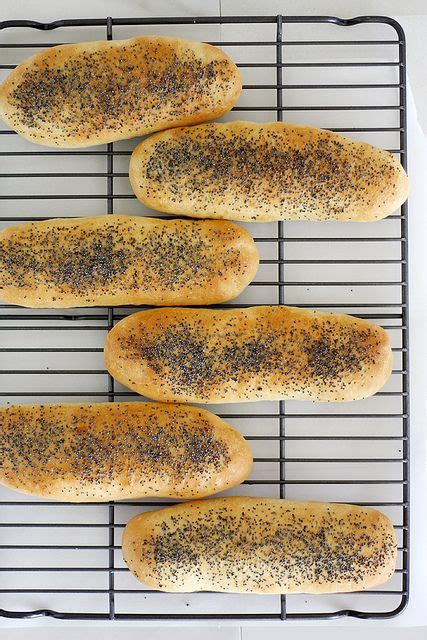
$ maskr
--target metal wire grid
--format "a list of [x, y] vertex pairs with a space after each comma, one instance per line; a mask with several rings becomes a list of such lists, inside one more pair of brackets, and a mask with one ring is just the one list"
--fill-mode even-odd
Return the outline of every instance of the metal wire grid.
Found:
[[[142, 510], [171, 503], [148, 500], [89, 505], [69, 505], [26, 498], [5, 489], [0, 495], [0, 615], [19, 618], [46, 616], [67, 619], [248, 618], [257, 619], [333, 618], [341, 615], [369, 618], [394, 616], [406, 606], [408, 593], [408, 456], [407, 205], [398, 213], [374, 225], [283, 223], [248, 226], [254, 234], [262, 257], [259, 276], [234, 307], [266, 302], [341, 310], [378, 321], [391, 332], [396, 360], [391, 383], [373, 399], [347, 405], [311, 405], [295, 402], [265, 403], [210, 408], [242, 430], [255, 450], [255, 474], [233, 493], [347, 501], [379, 507], [393, 518], [399, 539], [399, 566], [391, 583], [370, 592], [332, 596], [239, 596], [227, 594], [169, 595], [139, 587], [124, 567], [120, 555], [120, 534], [127, 519]], [[406, 169], [405, 35], [397, 22], [380, 16], [340, 20], [337, 17], [251, 17], [63, 20], [45, 24], [28, 21], [7, 21], [0, 24], [5, 41], [0, 44], [4, 64], [0, 64], [4, 74], [32, 50], [60, 43], [33, 40], [38, 31], [64, 33], [77, 41], [88, 38], [82, 28], [105, 29], [108, 40], [122, 27], [121, 37], [163, 29], [166, 34], [182, 27], [184, 36], [213, 41], [236, 57], [244, 77], [244, 93], [230, 117], [244, 111], [251, 119], [287, 118], [328, 128], [387, 147], [399, 155]], [[11, 402], [137, 400], [137, 396], [114, 383], [101, 364], [102, 341], [117, 319], [135, 310], [131, 307], [34, 312], [3, 304], [0, 316], [2, 401]], [[52, 216], [86, 214], [91, 201], [95, 201], [93, 213], [102, 213], [99, 204], [112, 214], [117, 200], [126, 200], [126, 212], [143, 213], [127, 185], [118, 193], [116, 183], [127, 179], [126, 164], [135, 142], [75, 151], [46, 150], [26, 143], [5, 129], [0, 134], [1, 179], [6, 187], [0, 193], [2, 225], [49, 217], [40, 213], [39, 200]], [[349, 39], [355, 29], [366, 29], [372, 24], [385, 26], [394, 36], [381, 39]], [[349, 104], [318, 104], [311, 96], [347, 95]], [[320, 52], [331, 48], [354, 52], [354, 58], [323, 59]], [[359, 58], [357, 53], [366, 47], [387, 52], [385, 59]], [[28, 192], [22, 180], [41, 180], [42, 193]], [[77, 193], [56, 189], [57, 184], [71, 185], [78, 178]], [[374, 104], [375, 90], [388, 92], [389, 100]], [[82, 194], [82, 178], [92, 178], [97, 184]], [[253, 99], [265, 96], [264, 104], [253, 106]], [[316, 60], [309, 58], [315, 48], [319, 54]], [[300, 58], [291, 52], [304, 47]], [[295, 104], [293, 96], [299, 95], [303, 104]], [[61, 161], [61, 173], [55, 167], [56, 158]], [[16, 179], [20, 190], [8, 187]], [[104, 184], [104, 193], [91, 193]], [[204, 36], [200, 28], [215, 29]], [[74, 211], [66, 206], [77, 199]], [[301, 35], [293, 40], [292, 27]], [[351, 124], [341, 116], [351, 114]], [[367, 121], [357, 119], [365, 111]], [[379, 114], [372, 124], [368, 117]], [[347, 279], [335, 279], [338, 272]]]

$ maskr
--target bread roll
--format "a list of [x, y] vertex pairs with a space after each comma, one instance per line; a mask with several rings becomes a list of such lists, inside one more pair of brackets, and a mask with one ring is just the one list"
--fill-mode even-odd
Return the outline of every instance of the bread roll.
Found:
[[61, 147], [81, 147], [107, 143], [142, 135], [172, 126], [197, 123], [220, 116], [232, 108], [241, 93], [241, 76], [236, 66], [224, 52], [210, 45], [176, 38], [156, 36], [141, 36], [126, 40], [90, 42], [55, 46], [30, 57], [13, 70], [0, 88], [0, 116], [23, 137], [38, 144]]
[[280, 123], [229, 122], [173, 129], [150, 137], [139, 144], [133, 152], [130, 165], [130, 180], [137, 198], [146, 205], [160, 211], [203, 218], [221, 218], [245, 221], [310, 220], [371, 221], [386, 217], [397, 209], [407, 198], [408, 188], [407, 176], [398, 161], [389, 153], [362, 142], [347, 139], [329, 131], [299, 125]]
[[191, 502], [140, 514], [131, 520], [125, 528], [122, 544], [124, 560], [137, 578], [152, 588], [172, 592], [189, 592], [207, 590], [227, 592], [272, 594], [285, 593], [317, 593], [348, 592], [368, 589], [387, 581], [394, 572], [396, 556], [396, 541], [392, 524], [384, 514], [372, 509], [343, 504], [242, 497], [230, 497]]
[[162, 220], [150, 218], [110, 215], [75, 219], [58, 219], [21, 225], [3, 230], [0, 234], [0, 297], [9, 302], [29, 307], [65, 307], [134, 304], [163, 305], [209, 304], [222, 302], [238, 295], [255, 275], [258, 265], [258, 254], [254, 241], [247, 231], [232, 223], [217, 221]]
[[217, 416], [199, 408], [153, 403], [102, 403], [98, 404], [73, 404], [14, 406], [0, 409], [0, 450], [2, 454], [0, 469], [0, 483], [18, 491], [42, 497], [71, 502], [105, 501], [157, 496], [179, 498], [203, 497], [229, 488], [243, 481], [250, 474], [252, 463], [251, 452], [243, 437]]
[[388, 335], [382, 328], [367, 321], [340, 314], [325, 313], [282, 306], [265, 306], [230, 310], [167, 308], [139, 312], [122, 319], [108, 334], [105, 347], [105, 362], [112, 376], [129, 388], [152, 399], [175, 402], [215, 403], [289, 399], [319, 401], [350, 401], [373, 395], [387, 381], [392, 369], [392, 354]]

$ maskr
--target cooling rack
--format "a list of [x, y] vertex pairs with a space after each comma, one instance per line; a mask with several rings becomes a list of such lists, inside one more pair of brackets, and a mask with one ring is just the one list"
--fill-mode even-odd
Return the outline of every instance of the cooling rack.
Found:
[[[349, 502], [377, 507], [392, 518], [398, 538], [398, 565], [393, 577], [384, 587], [353, 594], [270, 596], [202, 593], [194, 594], [162, 594], [143, 587], [128, 572], [121, 559], [120, 542], [124, 525], [135, 513], [167, 504], [171, 501], [145, 500], [75, 505], [39, 500], [4, 489], [0, 490], [0, 615], [13, 618], [48, 616], [65, 619], [320, 619], [348, 616], [363, 618], [392, 617], [405, 607], [408, 596], [408, 337], [407, 204], [385, 220], [372, 224], [289, 222], [246, 225], [256, 238], [262, 261], [256, 280], [232, 305], [288, 304], [342, 311], [378, 322], [390, 332], [394, 354], [393, 374], [388, 384], [375, 397], [354, 403], [334, 404], [287, 402], [210, 406], [249, 439], [255, 455], [254, 473], [243, 485], [228, 493]], [[333, 17], [289, 16], [237, 17], [64, 19], [50, 23], [7, 21], [0, 23], [0, 71], [2, 79], [21, 60], [45, 47], [65, 42], [128, 37], [155, 32], [211, 42], [225, 49], [239, 65], [245, 87], [237, 107], [223, 119], [286, 120], [324, 127], [390, 150], [406, 166], [405, 37], [399, 23], [387, 17], [359, 17], [348, 20]], [[137, 400], [135, 395], [118, 384], [106, 373], [101, 350], [107, 332], [120, 318], [136, 309], [129, 307], [65, 310], [27, 310], [4, 304], [0, 306], [0, 398], [3, 404], [73, 401], [82, 402]], [[32, 145], [5, 128], [0, 131], [0, 223], [2, 227], [29, 220], [108, 213], [154, 214], [134, 200], [126, 174], [134, 140], [81, 150], [54, 150]]]

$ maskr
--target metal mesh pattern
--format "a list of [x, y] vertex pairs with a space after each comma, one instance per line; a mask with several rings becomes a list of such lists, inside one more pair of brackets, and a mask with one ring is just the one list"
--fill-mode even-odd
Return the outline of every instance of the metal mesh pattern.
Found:
[[[264, 619], [327, 618], [346, 615], [368, 618], [393, 616], [406, 605], [408, 589], [408, 486], [407, 205], [385, 220], [372, 224], [293, 222], [244, 225], [255, 235], [262, 263], [254, 283], [231, 305], [287, 304], [341, 311], [373, 320], [389, 330], [394, 350], [394, 371], [386, 387], [374, 397], [359, 402], [339, 404], [266, 402], [208, 407], [241, 431], [252, 445], [255, 458], [253, 474], [243, 485], [227, 493], [349, 502], [377, 507], [390, 516], [397, 530], [399, 548], [396, 575], [384, 586], [368, 592], [322, 596], [260, 596], [229, 594], [161, 594], [145, 588], [130, 575], [121, 559], [120, 542], [124, 524], [140, 511], [170, 503], [149, 500], [73, 505], [38, 500], [0, 489], [0, 614], [10, 617], [48, 616], [81, 619], [239, 618]], [[2, 79], [20, 60], [49, 45], [152, 33], [176, 35], [218, 44], [236, 60], [244, 78], [244, 90], [237, 107], [223, 119], [286, 120], [328, 128], [393, 151], [406, 168], [405, 47], [403, 29], [390, 18], [249, 17], [63, 20], [48, 24], [20, 21], [0, 22], [0, 71]], [[0, 309], [0, 395], [2, 403], [24, 403], [114, 401], [141, 399], [115, 382], [106, 372], [101, 352], [107, 331], [118, 320], [136, 309], [128, 307], [68, 310], [27, 310], [3, 304]], [[81, 150], [53, 150], [35, 146], [6, 129], [0, 133], [0, 222], [2, 227], [28, 220], [109, 213], [154, 214], [134, 200], [127, 177], [128, 160], [135, 140]]]

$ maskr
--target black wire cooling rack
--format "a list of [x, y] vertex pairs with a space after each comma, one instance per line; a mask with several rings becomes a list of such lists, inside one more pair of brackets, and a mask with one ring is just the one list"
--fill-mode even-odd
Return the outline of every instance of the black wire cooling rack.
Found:
[[[398, 538], [398, 569], [387, 585], [367, 592], [321, 596], [261, 596], [226, 594], [162, 594], [143, 587], [129, 573], [121, 560], [120, 539], [124, 524], [137, 512], [169, 503], [149, 500], [76, 505], [37, 500], [2, 488], [0, 495], [0, 614], [14, 619], [47, 616], [65, 619], [306, 619], [351, 616], [363, 618], [391, 617], [404, 609], [408, 596], [408, 356], [407, 205], [386, 220], [370, 224], [287, 222], [247, 225], [256, 238], [262, 261], [256, 280], [234, 304], [290, 304], [341, 311], [377, 321], [390, 331], [394, 353], [394, 371], [388, 385], [371, 399], [345, 404], [283, 402], [209, 407], [243, 432], [254, 449], [255, 461], [253, 476], [233, 493], [352, 502], [377, 507], [393, 518]], [[387, 17], [362, 17], [346, 20], [330, 17], [222, 17], [60, 20], [55, 22], [9, 21], [0, 23], [0, 72], [3, 78], [19, 61], [44, 47], [65, 42], [129, 37], [154, 32], [213, 42], [229, 52], [241, 69], [245, 85], [239, 104], [225, 119], [288, 120], [328, 128], [388, 149], [406, 163], [405, 39], [401, 25]], [[3, 304], [0, 309], [1, 399], [3, 403], [114, 401], [139, 399], [108, 376], [102, 360], [102, 348], [106, 333], [118, 319], [135, 310], [129, 307], [69, 310], [26, 310]], [[50, 217], [113, 213], [150, 214], [133, 197], [127, 177], [128, 160], [135, 140], [82, 150], [53, 150], [33, 145], [4, 129], [0, 133], [0, 225]]]

